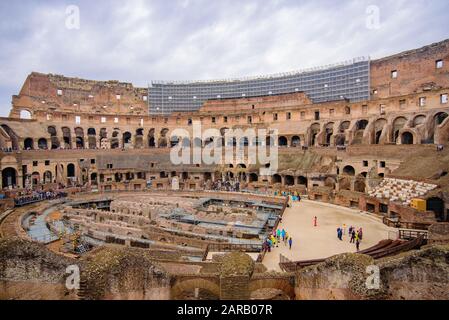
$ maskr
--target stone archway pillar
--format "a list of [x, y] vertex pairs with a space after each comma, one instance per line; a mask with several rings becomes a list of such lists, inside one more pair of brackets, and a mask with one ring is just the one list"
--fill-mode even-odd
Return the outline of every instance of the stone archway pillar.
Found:
[[356, 179], [354, 176], [351, 180], [350, 185], [350, 190], [353, 191], [355, 190], [355, 185]]

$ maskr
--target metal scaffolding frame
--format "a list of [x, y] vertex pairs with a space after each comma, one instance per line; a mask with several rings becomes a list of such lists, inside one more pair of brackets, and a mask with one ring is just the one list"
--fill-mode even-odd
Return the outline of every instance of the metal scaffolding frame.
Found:
[[186, 112], [197, 111], [205, 101], [215, 99], [245, 98], [275, 95], [299, 92], [305, 92], [315, 104], [317, 103], [347, 99], [352, 102], [369, 100], [370, 94], [370, 59], [362, 57], [334, 65], [281, 74], [237, 79], [202, 81], [171, 82], [153, 81], [149, 87], [149, 110], [151, 114], [168, 114], [174, 112]]

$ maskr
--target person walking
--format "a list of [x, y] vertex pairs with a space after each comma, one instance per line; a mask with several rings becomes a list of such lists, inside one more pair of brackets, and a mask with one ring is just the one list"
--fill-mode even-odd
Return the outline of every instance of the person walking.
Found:
[[286, 236], [286, 232], [285, 229], [282, 229], [281, 233], [282, 237], [282, 239], [285, 243]]
[[350, 243], [354, 243], [356, 238], [356, 233], [354, 229], [353, 229], [351, 234], [351, 238]]
[[356, 249], [358, 253], [360, 250], [360, 240], [357, 236], [356, 239]]
[[317, 227], [317, 218], [315, 215], [314, 220], [314, 227]]
[[343, 224], [343, 229], [342, 227], [343, 231], [342, 229], [343, 232], [343, 235], [346, 235], [346, 224]]
[[288, 241], [289, 245], [289, 249], [291, 250], [293, 242], [292, 238], [290, 237]]
[[358, 236], [360, 241], [362, 240], [363, 236], [363, 231], [361, 227], [358, 232]]

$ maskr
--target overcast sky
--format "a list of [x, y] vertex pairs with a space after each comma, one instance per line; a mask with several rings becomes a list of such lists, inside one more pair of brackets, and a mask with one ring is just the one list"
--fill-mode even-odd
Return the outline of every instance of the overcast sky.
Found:
[[[449, 38], [449, 0], [338, 1], [264, 0], [128, 0], [63, 1], [49, 0], [21, 1], [1, 0], [0, 5], [0, 116], [6, 116], [10, 109], [11, 96], [18, 93], [27, 75], [33, 71], [98, 80], [121, 80], [143, 87], [152, 80], [166, 80], [215, 79], [276, 73], [335, 63], [361, 56], [376, 58], [421, 46]], [[79, 26], [76, 12], [71, 5], [79, 7]]]

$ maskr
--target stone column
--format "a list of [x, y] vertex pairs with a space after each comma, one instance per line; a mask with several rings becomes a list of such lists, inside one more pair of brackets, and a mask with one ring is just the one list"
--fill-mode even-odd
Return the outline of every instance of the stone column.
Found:
[[355, 186], [355, 182], [356, 180], [357, 179], [353, 178], [351, 180], [351, 188], [350, 186], [351, 191], [354, 191]]
[[145, 134], [145, 131], [144, 134], [142, 137], [142, 145], [144, 146], [141, 146], [145, 149], [148, 149], [149, 147], [149, 143], [148, 134]]

